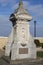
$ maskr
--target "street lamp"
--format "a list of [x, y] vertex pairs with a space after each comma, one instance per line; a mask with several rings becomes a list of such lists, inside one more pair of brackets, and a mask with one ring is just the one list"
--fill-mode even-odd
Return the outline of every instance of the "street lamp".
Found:
[[34, 37], [36, 37], [36, 21], [34, 21]]

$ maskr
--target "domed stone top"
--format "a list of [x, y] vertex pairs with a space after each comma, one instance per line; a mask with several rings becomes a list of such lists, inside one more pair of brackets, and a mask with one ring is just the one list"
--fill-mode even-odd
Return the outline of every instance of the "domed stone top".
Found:
[[30, 15], [24, 7], [23, 4], [22, 0], [20, 0], [19, 5], [19, 7], [15, 10], [14, 14], [15, 14], [17, 18], [21, 19], [25, 19], [30, 20], [32, 19], [32, 15], [31, 17]]
[[32, 19], [32, 15], [31, 17], [30, 15], [25, 8], [24, 9], [23, 2], [21, 0], [19, 3], [19, 7], [17, 8], [13, 14], [11, 14], [9, 20], [10, 18], [10, 22], [11, 20], [14, 25], [15, 23], [13, 22], [15, 22], [19, 19], [26, 20], [30, 21]]

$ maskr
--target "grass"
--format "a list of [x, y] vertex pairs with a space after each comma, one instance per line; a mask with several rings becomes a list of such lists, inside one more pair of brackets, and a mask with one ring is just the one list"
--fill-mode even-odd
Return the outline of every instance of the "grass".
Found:
[[38, 51], [37, 53], [37, 57], [39, 57], [43, 58], [43, 51]]

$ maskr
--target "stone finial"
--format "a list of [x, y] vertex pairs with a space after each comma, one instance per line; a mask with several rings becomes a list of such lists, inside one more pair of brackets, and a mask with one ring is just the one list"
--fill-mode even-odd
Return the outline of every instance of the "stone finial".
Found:
[[22, 8], [23, 4], [22, 0], [20, 0], [19, 5], [20, 8], [21, 6]]

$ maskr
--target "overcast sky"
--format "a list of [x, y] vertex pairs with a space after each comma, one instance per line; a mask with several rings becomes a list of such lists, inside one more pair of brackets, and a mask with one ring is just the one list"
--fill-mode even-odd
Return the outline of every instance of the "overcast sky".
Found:
[[[33, 18], [33, 19], [30, 23], [30, 31], [32, 35], [33, 37], [34, 35], [34, 22], [36, 19], [37, 23], [37, 36], [41, 37], [39, 36], [43, 37], [43, 0], [22, 0], [25, 8], [29, 11], [27, 12], [30, 13]], [[18, 6], [18, 4], [20, 0], [0, 0], [0, 36], [8, 36], [10, 34], [12, 27], [12, 25], [10, 21], [9, 22], [9, 17], [11, 13], [13, 13]]]

